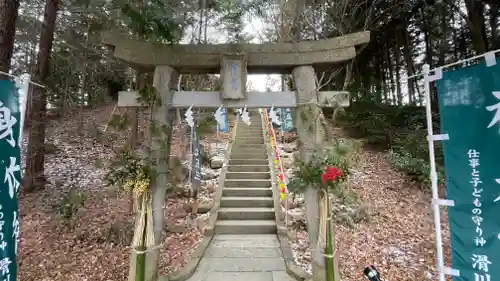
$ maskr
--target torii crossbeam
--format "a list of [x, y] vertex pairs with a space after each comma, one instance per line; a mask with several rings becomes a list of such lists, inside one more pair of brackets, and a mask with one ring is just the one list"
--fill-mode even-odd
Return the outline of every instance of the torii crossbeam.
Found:
[[[345, 91], [319, 91], [313, 90], [309, 95], [313, 100], [297, 102], [297, 92], [245, 92], [247, 74], [264, 73], [292, 73], [293, 68], [299, 66], [311, 66], [316, 70], [322, 70], [336, 68], [354, 58], [358, 48], [369, 42], [370, 34], [366, 31], [330, 39], [295, 43], [237, 44], [222, 44], [170, 45], [144, 42], [139, 40], [132, 39], [122, 33], [109, 31], [103, 34], [103, 43], [114, 47], [114, 56], [142, 69], [152, 69], [159, 66], [170, 66], [179, 74], [220, 73], [222, 82], [221, 92], [212, 92], [180, 91], [170, 88], [173, 94], [170, 105], [179, 108], [186, 108], [190, 106], [202, 108], [215, 107], [239, 108], [244, 107], [250, 108], [279, 107], [293, 107], [305, 103], [317, 103], [319, 107], [349, 106], [349, 93]], [[127, 107], [141, 106], [137, 101], [137, 91], [121, 91], [119, 95], [118, 106]]]

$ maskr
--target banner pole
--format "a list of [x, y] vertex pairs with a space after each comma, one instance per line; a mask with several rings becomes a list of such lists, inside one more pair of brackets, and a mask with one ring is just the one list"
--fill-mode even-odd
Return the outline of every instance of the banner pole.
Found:
[[193, 187], [192, 172], [193, 174], [193, 143], [194, 131], [196, 127], [196, 122], [193, 127], [190, 127], [190, 138], [188, 142], [189, 148], [188, 152], [189, 162], [188, 177], [190, 185], [191, 190], [194, 190]]
[[432, 198], [432, 203], [434, 219], [436, 241], [436, 248], [439, 279], [441, 281], [445, 281], [444, 268], [444, 263], [441, 228], [440, 207], [437, 203], [439, 199], [435, 158], [434, 141], [432, 138], [433, 134], [432, 114], [431, 105], [431, 93], [430, 86], [431, 80], [429, 75], [430, 69], [429, 65], [426, 63], [423, 67], [425, 96], [426, 100], [426, 116], [428, 136], [428, 143], [430, 167]]
[[25, 73], [18, 77], [19, 83], [19, 93], [20, 113], [21, 111], [20, 120], [20, 126], [19, 145], [21, 146], [23, 134], [24, 132], [24, 122], [28, 99], [29, 86], [31, 82], [31, 77], [29, 74]]

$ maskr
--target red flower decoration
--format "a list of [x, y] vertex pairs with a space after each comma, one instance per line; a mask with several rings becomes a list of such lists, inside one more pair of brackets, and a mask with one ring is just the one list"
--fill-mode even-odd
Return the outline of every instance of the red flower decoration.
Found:
[[322, 174], [322, 183], [324, 184], [328, 181], [334, 182], [336, 178], [343, 175], [342, 171], [339, 169], [335, 167], [327, 167], [325, 173]]

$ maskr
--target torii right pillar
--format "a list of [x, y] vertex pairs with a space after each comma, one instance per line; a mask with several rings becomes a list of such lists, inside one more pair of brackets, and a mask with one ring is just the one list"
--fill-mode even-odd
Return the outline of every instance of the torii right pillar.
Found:
[[[311, 66], [298, 66], [293, 69], [292, 74], [293, 79], [296, 90], [296, 98], [297, 102], [296, 113], [294, 117], [295, 126], [297, 130], [299, 142], [299, 149], [301, 157], [304, 161], [310, 161], [315, 148], [322, 145], [323, 138], [320, 134], [320, 129], [321, 124], [319, 119], [320, 109], [316, 104], [318, 102], [315, 69]], [[321, 245], [318, 245], [319, 225], [319, 190], [311, 187], [306, 190], [304, 194], [306, 206], [306, 212], [308, 227], [307, 226], [309, 241], [313, 259], [312, 261], [313, 281], [322, 281], [326, 280], [325, 268], [324, 249]], [[336, 254], [334, 254], [335, 281], [339, 280], [338, 263]]]

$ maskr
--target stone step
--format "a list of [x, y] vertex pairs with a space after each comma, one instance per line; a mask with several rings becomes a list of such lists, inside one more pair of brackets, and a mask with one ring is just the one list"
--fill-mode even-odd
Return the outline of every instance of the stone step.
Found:
[[237, 128], [248, 128], [257, 127], [261, 128], [262, 126], [260, 119], [260, 118], [258, 119], [250, 119], [250, 125], [245, 124], [247, 123], [241, 122], [240, 125], [242, 125]]
[[[249, 158], [248, 155], [255, 155], [255, 157], [249, 157], [252, 158], [258, 159], [263, 157], [267, 158], [267, 153], [265, 150], [255, 149], [249, 149], [241, 148], [239, 149], [232, 149], [231, 152], [231, 157], [234, 158], [247, 159]], [[243, 157], [237, 157], [240, 155], [245, 156]]]
[[243, 148], [260, 149], [266, 149], [266, 144], [251, 144], [239, 143], [235, 143], [233, 146], [233, 150], [236, 146], [238, 148], [245, 147]]
[[250, 134], [251, 133], [245, 134], [241, 133], [243, 134], [236, 134], [235, 139], [238, 140], [242, 140], [246, 139], [250, 141], [264, 140], [262, 139], [264, 139], [263, 135], [259, 135], [258, 133], [254, 133]]
[[250, 158], [244, 159], [232, 157], [231, 158], [229, 161], [229, 165], [269, 165], [269, 162], [267, 158], [265, 159], [254, 159]]
[[255, 128], [256, 129], [248, 128], [241, 128], [243, 129], [238, 129], [237, 134], [244, 133], [250, 133], [259, 134], [263, 134], [263, 132], [262, 128], [257, 128], [259, 129]]
[[269, 172], [269, 166], [267, 165], [229, 165], [228, 167], [228, 171], [231, 172]]
[[266, 144], [245, 144], [241, 142], [242, 143], [234, 143], [234, 144], [231, 151], [234, 152], [247, 151], [254, 152], [252, 151], [258, 152], [267, 153], [267, 150], [265, 146], [264, 145]]
[[267, 188], [271, 187], [271, 180], [269, 179], [226, 179], [224, 182], [224, 187], [254, 187]]
[[262, 129], [259, 125], [259, 127], [253, 127], [255, 128], [250, 127], [242, 128], [238, 128], [237, 133], [237, 134], [247, 132], [261, 133], [262, 135], [263, 131]]
[[274, 220], [275, 216], [274, 208], [219, 208], [218, 219], [223, 220]]
[[239, 145], [243, 146], [244, 145], [248, 145], [261, 144], [259, 145], [265, 144], [264, 139], [259, 139], [261, 140], [255, 139], [250, 139], [250, 140], [247, 138], [236, 138], [234, 141], [234, 145], [238, 146]]
[[244, 132], [242, 133], [238, 133], [236, 134], [236, 138], [240, 139], [249, 138], [264, 138], [263, 134], [258, 132]]
[[220, 203], [220, 207], [224, 208], [225, 207], [245, 208], [246, 207], [267, 207], [271, 208], [274, 207], [274, 202], [272, 197], [222, 197]]
[[277, 229], [276, 224], [274, 220], [221, 220], [216, 222], [215, 233], [218, 234], [273, 234], [277, 233]]
[[253, 125], [249, 126], [239, 126], [237, 130], [238, 132], [243, 131], [258, 131], [262, 132], [262, 130], [263, 130], [261, 125], [259, 124], [260, 125], [251, 126]]
[[263, 154], [267, 154], [267, 152], [265, 148], [261, 147], [252, 147], [241, 144], [242, 145], [237, 145], [235, 148], [234, 145], [231, 151], [231, 155], [235, 154], [233, 153], [238, 153], [242, 152], [247, 153]]
[[241, 137], [237, 135], [235, 139], [235, 143], [255, 144], [262, 144], [264, 143], [264, 139], [261, 137], [244, 137], [246, 136]]
[[255, 153], [243, 151], [236, 151], [232, 150], [231, 153], [231, 157], [237, 159], [262, 159], [267, 160], [268, 158], [267, 154], [263, 153]]
[[244, 196], [253, 197], [271, 197], [272, 195], [272, 189], [270, 188], [264, 188], [242, 187], [236, 187], [232, 188], [228, 187], [224, 187], [222, 191], [222, 195], [224, 196], [235, 197], [246, 197]]
[[229, 179], [270, 179], [270, 173], [268, 172], [227, 172], [226, 175], [226, 180]]

